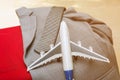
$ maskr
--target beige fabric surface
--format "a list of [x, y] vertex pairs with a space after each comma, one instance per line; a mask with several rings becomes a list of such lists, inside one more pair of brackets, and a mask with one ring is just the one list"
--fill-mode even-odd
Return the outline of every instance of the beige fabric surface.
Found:
[[[57, 35], [58, 37], [59, 28], [63, 13], [65, 8], [63, 7], [53, 7], [49, 13], [49, 15], [47, 17], [44, 29], [42, 33], [41, 38], [40, 36], [36, 46], [35, 47], [35, 51], [39, 53], [42, 51], [46, 52], [47, 51], [49, 50], [50, 44], [53, 44], [54, 45], [56, 41]], [[37, 32], [40, 33], [42, 32]], [[38, 31], [40, 31], [39, 29]]]
[[[112, 35], [111, 31], [108, 26], [106, 26], [104, 22], [99, 21], [88, 15], [83, 13], [77, 12], [74, 9], [70, 8], [72, 9], [68, 9], [64, 12], [64, 16], [63, 19], [67, 24], [69, 29], [70, 35], [70, 39], [74, 42], [81, 41], [83, 46], [87, 48], [90, 46], [92, 46], [95, 52], [96, 52], [110, 59], [110, 64], [101, 62], [100, 61], [88, 60], [81, 57], [76, 58], [72, 58], [74, 59], [74, 79], [77, 80], [119, 80], [118, 68], [117, 65], [114, 50], [112, 44]], [[42, 36], [40, 35], [42, 34], [37, 32], [42, 32], [43, 29], [44, 27], [47, 16], [48, 15], [51, 8], [47, 7], [42, 7], [40, 8], [36, 8], [32, 9], [22, 8], [17, 10], [17, 13], [19, 17], [21, 25], [23, 35], [24, 45], [24, 51], [25, 53], [24, 60], [27, 66], [29, 65], [39, 57], [41, 56], [39, 54], [35, 54], [34, 49], [34, 47], [36, 44], [38, 36]], [[63, 73], [62, 62], [60, 61], [56, 60], [50, 63], [39, 67], [35, 69], [30, 71], [30, 72], [32, 76], [33, 80], [65, 80], [64, 71]], [[23, 9], [24, 14], [19, 11], [22, 11]], [[59, 42], [59, 38], [58, 36], [57, 42]], [[42, 30], [41, 31], [37, 31], [40, 30]]]

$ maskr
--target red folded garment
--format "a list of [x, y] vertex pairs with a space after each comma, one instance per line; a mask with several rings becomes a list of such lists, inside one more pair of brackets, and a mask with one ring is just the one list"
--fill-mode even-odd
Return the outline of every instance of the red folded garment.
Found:
[[30, 73], [28, 72], [23, 60], [23, 46], [22, 35], [21, 31], [20, 26], [16, 26], [11, 28], [0, 29], [0, 80], [32, 80], [31, 77]]

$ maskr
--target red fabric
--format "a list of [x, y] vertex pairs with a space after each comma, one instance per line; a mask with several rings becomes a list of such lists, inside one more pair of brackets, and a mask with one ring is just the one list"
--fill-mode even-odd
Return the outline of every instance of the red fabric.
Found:
[[26, 67], [23, 60], [23, 45], [21, 31], [20, 26], [16, 26], [11, 28], [0, 29], [0, 80], [31, 80], [31, 76], [29, 72], [27, 72]]

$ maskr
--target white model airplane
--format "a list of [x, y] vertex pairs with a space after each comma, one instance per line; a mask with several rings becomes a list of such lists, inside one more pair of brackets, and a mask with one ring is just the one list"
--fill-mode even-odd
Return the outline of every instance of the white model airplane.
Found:
[[[71, 41], [70, 41], [69, 37], [69, 33], [68, 28], [65, 22], [63, 21], [61, 22], [60, 31], [60, 41], [62, 42], [60, 42], [54, 46], [55, 45], [50, 45], [50, 50], [47, 52], [46, 53], [42, 52], [41, 53], [41, 57], [39, 58], [30, 65], [29, 65], [27, 69], [28, 71], [38, 67], [42, 65], [46, 64], [51, 61], [58, 58], [62, 57], [64, 72], [65, 70], [65, 76], [66, 76], [70, 78], [71, 79], [69, 79], [66, 78], [66, 80], [72, 80], [72, 77], [71, 78], [69, 77], [71, 76], [73, 76], [72, 75], [73, 65], [72, 56], [77, 56], [86, 58], [96, 60], [105, 62], [109, 63], [110, 62], [109, 59], [93, 51], [92, 47], [88, 47], [90, 48], [88, 49], [82, 46], [80, 41], [79, 40], [77, 44]], [[67, 71], [67, 75], [66, 73]]]

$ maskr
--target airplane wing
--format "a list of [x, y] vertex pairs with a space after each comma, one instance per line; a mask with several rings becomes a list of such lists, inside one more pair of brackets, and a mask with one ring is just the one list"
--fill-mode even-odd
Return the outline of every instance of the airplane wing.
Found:
[[[44, 53], [45, 54], [39, 58], [30, 65], [29, 65], [27, 69], [28, 71], [32, 69], [47, 63], [57, 58], [59, 58], [58, 54], [61, 53], [61, 47], [60, 47], [61, 43], [60, 42], [54, 46], [54, 47], [47, 52], [47, 53]], [[35, 66], [36, 64], [37, 66]], [[61, 56], [60, 56], [61, 57]], [[35, 67], [34, 66], [35, 66]]]
[[[95, 60], [109, 63], [110, 62], [109, 59], [97, 53], [92, 50], [92, 46], [91, 49], [88, 49], [71, 41], [70, 41], [72, 52], [72, 56], [77, 56], [81, 57]], [[30, 65], [29, 65], [27, 70], [29, 71], [30, 70], [38, 67], [48, 63], [58, 58], [62, 57], [61, 48], [61, 43], [60, 42], [56, 45], [46, 53], [44, 53], [44, 55], [39, 58]]]

